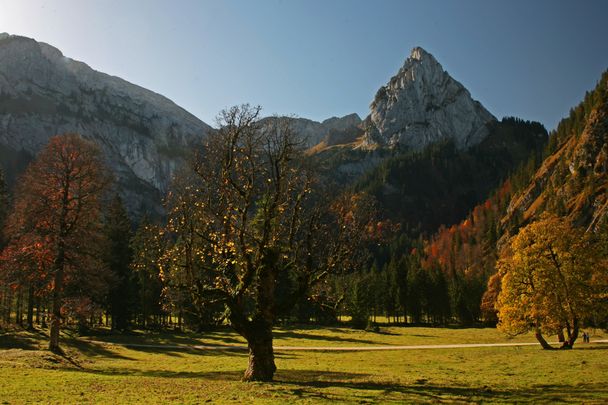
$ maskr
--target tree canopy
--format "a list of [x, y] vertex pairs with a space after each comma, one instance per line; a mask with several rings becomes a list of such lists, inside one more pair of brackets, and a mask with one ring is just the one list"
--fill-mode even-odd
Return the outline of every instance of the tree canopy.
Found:
[[59, 332], [62, 316], [67, 311], [85, 311], [90, 305], [90, 298], [95, 294], [103, 294], [103, 289], [106, 284], [97, 249], [101, 241], [101, 195], [109, 181], [104, 172], [99, 150], [95, 145], [76, 134], [68, 134], [53, 137], [25, 172], [16, 189], [14, 207], [7, 225], [8, 245], [3, 252], [2, 259], [3, 274], [15, 283], [26, 282], [52, 294], [52, 307], [50, 338], [50, 350], [60, 353]]
[[[353, 266], [364, 250], [355, 248], [371, 231], [369, 217], [373, 210], [369, 199], [355, 195], [333, 195], [323, 192], [304, 156], [301, 142], [292, 131], [287, 120], [277, 119], [262, 123], [259, 119], [260, 108], [245, 105], [224, 111], [220, 115], [220, 129], [208, 137], [201, 152], [194, 160], [190, 170], [182, 174], [169, 198], [170, 217], [169, 230], [175, 242], [166, 255], [163, 276], [188, 289], [195, 307], [202, 308], [221, 303], [226, 307], [225, 316], [236, 331], [247, 339], [250, 351], [249, 366], [243, 378], [247, 380], [271, 380], [276, 369], [272, 346], [272, 327], [280, 310], [279, 305], [293, 306], [299, 296], [311, 285], [324, 279], [327, 274]], [[277, 301], [277, 285], [286, 274], [293, 282], [291, 293]]]
[[519, 334], [533, 329], [543, 348], [551, 348], [544, 338], [542, 334], [554, 334], [565, 336], [563, 348], [571, 348], [578, 336], [580, 327], [591, 322], [594, 314], [600, 307], [605, 286], [607, 269], [604, 261], [599, 260], [601, 254], [598, 244], [593, 241], [592, 236], [561, 218], [545, 215], [540, 220], [522, 228], [502, 254], [498, 263], [498, 267], [502, 281], [497, 303], [499, 329], [511, 334]]

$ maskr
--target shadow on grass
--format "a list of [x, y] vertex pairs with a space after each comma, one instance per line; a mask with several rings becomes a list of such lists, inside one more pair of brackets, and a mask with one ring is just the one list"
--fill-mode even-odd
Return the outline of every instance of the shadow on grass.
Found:
[[353, 328], [347, 323], [339, 327], [310, 324], [297, 324], [278, 326], [274, 329], [274, 333], [289, 332], [294, 332], [299, 330], [314, 331], [321, 330], [325, 332], [330, 332], [338, 334], [366, 332], [375, 334], [397, 336], [399, 333], [390, 332], [382, 328], [387, 327], [392, 327], [396, 326], [392, 324], [382, 325], [378, 323], [377, 326], [382, 326], [379, 331], [373, 331]]
[[41, 338], [35, 333], [22, 334], [6, 333], [2, 333], [0, 336], [0, 349], [17, 349], [32, 350], [36, 350], [40, 348], [40, 344]]
[[608, 350], [608, 344], [604, 343], [596, 343], [591, 346], [575, 345], [572, 350]]
[[[518, 402], [554, 402], [596, 400], [608, 396], [608, 386], [603, 384], [553, 385], [532, 386], [517, 390], [496, 389], [486, 386], [477, 387], [450, 385], [436, 385], [422, 379], [409, 384], [394, 382], [370, 381], [371, 375], [366, 374], [321, 372], [310, 370], [283, 370], [278, 372], [276, 380], [273, 384], [293, 386], [286, 394], [304, 398], [318, 398], [347, 401], [353, 399], [353, 394], [358, 392], [357, 398], [365, 397], [369, 400], [374, 401], [381, 399], [414, 402], [438, 401], [493, 402], [499, 401]], [[350, 391], [342, 398], [336, 393], [335, 388], [346, 389]]]
[[228, 346], [227, 348], [200, 349], [193, 347], [169, 347], [147, 346], [126, 346], [129, 350], [154, 354], [161, 354], [176, 357], [184, 357], [184, 353], [206, 356], [232, 356], [247, 355], [247, 348], [239, 347], [232, 348]]
[[110, 358], [115, 359], [130, 360], [134, 360], [133, 358], [123, 355], [111, 350], [107, 347], [105, 345], [75, 338], [71, 338], [64, 341], [69, 347], [77, 350], [83, 355], [89, 357], [97, 357], [95, 356]]
[[229, 329], [222, 328], [208, 332], [194, 333], [190, 332], [186, 333], [150, 332], [152, 331], [131, 331], [127, 333], [120, 334], [114, 333], [90, 333], [87, 338], [111, 343], [122, 344], [128, 343], [147, 344], [158, 344], [181, 345], [186, 346], [210, 344], [244, 344], [243, 340], [237, 337]]
[[378, 344], [375, 341], [366, 339], [351, 338], [347, 338], [335, 336], [330, 336], [318, 334], [308, 333], [309, 332], [304, 333], [295, 331], [287, 330], [275, 330], [274, 333], [274, 339], [283, 338], [299, 339], [320, 341], [335, 342], [361, 343], [366, 344]]
[[[520, 389], [504, 389], [485, 386], [467, 386], [434, 384], [424, 379], [415, 380], [411, 382], [374, 381], [375, 376], [362, 373], [334, 372], [323, 372], [316, 370], [295, 370], [283, 369], [278, 371], [273, 382], [264, 384], [269, 389], [275, 392], [277, 397], [282, 397], [288, 402], [295, 398], [314, 401], [322, 399], [343, 402], [352, 402], [355, 398], [360, 401], [403, 402], [440, 402], [445, 401], [454, 402], [574, 402], [597, 401], [608, 396], [608, 387], [603, 384], [553, 385], [537, 385]], [[105, 375], [136, 376], [166, 378], [202, 379], [212, 381], [237, 382], [241, 380], [244, 370], [244, 366], [242, 370], [216, 371], [190, 371], [142, 370], [130, 368], [95, 370], [71, 370], [75, 372], [82, 372]]]

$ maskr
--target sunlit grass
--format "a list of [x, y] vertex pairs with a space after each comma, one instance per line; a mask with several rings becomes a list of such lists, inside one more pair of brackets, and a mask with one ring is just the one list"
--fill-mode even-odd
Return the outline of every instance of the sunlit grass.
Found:
[[[118, 345], [89, 342], [84, 339], [64, 339], [70, 361], [35, 349], [45, 343], [38, 334], [21, 333], [17, 336], [0, 335], [0, 348], [13, 348], [0, 350], [0, 403], [160, 403], [240, 402], [247, 403], [338, 402], [434, 402], [440, 401], [513, 402], [547, 402], [568, 401], [601, 403], [608, 399], [608, 388], [604, 385], [608, 378], [608, 347], [596, 344], [575, 346], [575, 350], [546, 352], [536, 346], [421, 350], [377, 352], [340, 352], [278, 351], [276, 382], [268, 384], [239, 382], [247, 361], [246, 352], [225, 350], [220, 351], [123, 347]], [[346, 346], [400, 344], [398, 345], [492, 342], [510, 341], [493, 329], [406, 328], [383, 328], [377, 333], [338, 328], [299, 327], [277, 329], [275, 346]], [[202, 335], [180, 334], [160, 334], [141, 336], [95, 336], [95, 340], [138, 343], [197, 344], [240, 344], [241, 338], [226, 330]], [[534, 341], [529, 336], [517, 339]]]

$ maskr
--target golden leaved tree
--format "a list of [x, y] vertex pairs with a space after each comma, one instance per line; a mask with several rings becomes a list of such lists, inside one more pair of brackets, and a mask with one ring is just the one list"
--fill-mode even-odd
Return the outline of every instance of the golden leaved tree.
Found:
[[599, 244], [595, 243], [591, 235], [578, 228], [574, 227], [565, 219], [547, 215], [521, 229], [501, 255], [497, 265], [502, 281], [496, 307], [498, 311], [499, 329], [510, 334], [518, 334], [533, 330], [538, 340], [544, 349], [552, 349], [542, 334], [557, 334], [563, 341], [562, 348], [571, 348], [578, 337], [579, 329], [592, 320], [605, 301], [606, 261], [602, 256]]

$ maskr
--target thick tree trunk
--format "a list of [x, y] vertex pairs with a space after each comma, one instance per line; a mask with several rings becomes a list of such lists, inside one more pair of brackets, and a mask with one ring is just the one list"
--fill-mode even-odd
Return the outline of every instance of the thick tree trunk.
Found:
[[554, 349], [544, 338], [539, 328], [536, 328], [535, 332], [535, 336], [541, 345], [542, 348], [546, 350], [552, 350]]
[[269, 324], [257, 330], [253, 331], [252, 335], [248, 341], [249, 353], [249, 360], [248, 367], [244, 374], [243, 381], [272, 381], [276, 368], [274, 360], [272, 328]]

